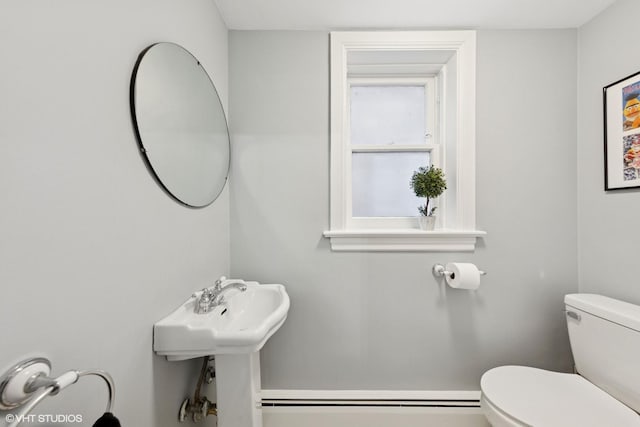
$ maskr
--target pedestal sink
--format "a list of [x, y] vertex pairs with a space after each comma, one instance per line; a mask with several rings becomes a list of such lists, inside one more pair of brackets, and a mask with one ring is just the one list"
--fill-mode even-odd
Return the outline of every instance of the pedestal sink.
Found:
[[288, 295], [283, 285], [277, 284], [264, 284], [248, 281], [246, 291], [232, 290], [226, 293], [224, 302], [208, 313], [197, 314], [195, 308], [202, 292], [197, 292], [173, 312], [154, 325], [154, 351], [172, 361], [176, 361], [215, 355], [218, 420], [218, 427], [262, 427], [259, 351], [265, 343], [282, 325], [286, 319], [290, 303]]

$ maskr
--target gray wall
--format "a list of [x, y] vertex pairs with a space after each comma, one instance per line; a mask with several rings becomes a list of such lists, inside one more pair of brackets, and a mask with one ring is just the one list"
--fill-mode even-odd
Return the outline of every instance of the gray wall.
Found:
[[640, 209], [640, 195], [637, 189], [608, 192], [604, 191], [602, 96], [603, 87], [640, 70], [640, 61], [628, 38], [629, 29], [636, 25], [636, 17], [640, 12], [640, 3], [635, 0], [619, 0], [589, 23], [579, 29], [578, 127], [577, 159], [578, 167], [578, 219], [580, 291], [598, 293], [640, 304], [640, 288], [636, 271], [639, 250], [633, 225], [637, 222], [637, 213]]
[[[178, 42], [192, 51], [210, 72], [226, 104], [228, 96], [227, 30], [211, 0], [155, 0], [88, 2], [83, 0], [33, 1], [2, 1], [0, 5], [0, 190], [2, 201], [0, 214], [0, 365], [2, 370], [28, 354], [44, 354], [52, 360], [55, 375], [70, 369], [101, 368], [114, 375], [117, 389], [116, 412], [124, 426], [156, 427], [177, 426], [177, 411], [182, 399], [191, 393], [200, 362], [170, 363], [152, 353], [152, 326], [198, 288], [229, 271], [229, 190], [209, 208], [194, 211], [174, 203], [152, 180], [138, 152], [129, 114], [129, 80], [138, 53], [151, 43], [164, 40]], [[80, 414], [90, 426], [106, 404], [106, 390], [97, 379], [85, 379], [42, 404], [41, 414]], [[6, 420], [0, 413], [0, 426]]]
[[[571, 362], [561, 301], [564, 294], [577, 291], [575, 146], [576, 136], [576, 30], [556, 31], [483, 31], [478, 34], [477, 224], [489, 234], [474, 253], [334, 253], [322, 235], [329, 223], [329, 173], [328, 34], [324, 32], [230, 32], [230, 120], [234, 140], [231, 191], [231, 269], [233, 276], [286, 284], [292, 303], [289, 319], [262, 351], [264, 389], [478, 389], [481, 372], [501, 364], [524, 364], [568, 372]], [[435, 262], [472, 261], [489, 273], [478, 292], [458, 291], [439, 285], [429, 271]]]

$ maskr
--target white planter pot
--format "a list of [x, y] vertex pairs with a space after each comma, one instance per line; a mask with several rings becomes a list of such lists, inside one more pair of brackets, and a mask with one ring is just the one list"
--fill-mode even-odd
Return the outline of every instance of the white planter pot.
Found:
[[436, 218], [436, 216], [420, 216], [418, 217], [420, 229], [430, 231], [434, 230]]

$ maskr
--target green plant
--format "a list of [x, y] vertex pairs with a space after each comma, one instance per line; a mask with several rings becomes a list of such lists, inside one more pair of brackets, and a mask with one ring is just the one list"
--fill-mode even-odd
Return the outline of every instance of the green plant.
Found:
[[427, 167], [421, 167], [413, 173], [410, 184], [417, 197], [426, 197], [426, 205], [418, 207], [419, 212], [425, 216], [432, 216], [437, 208], [438, 207], [429, 208], [430, 201], [443, 193], [445, 189], [447, 189], [445, 176], [442, 169], [433, 166]]

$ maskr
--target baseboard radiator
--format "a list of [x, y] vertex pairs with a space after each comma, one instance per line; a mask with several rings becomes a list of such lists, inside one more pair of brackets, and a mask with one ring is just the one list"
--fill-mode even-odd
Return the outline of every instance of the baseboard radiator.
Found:
[[428, 426], [441, 427], [488, 427], [480, 408], [480, 391], [392, 391], [296, 390], [262, 390], [262, 399], [264, 427], [298, 427], [303, 425], [307, 427], [354, 427], [358, 426], [375, 427], [424, 427]]
[[294, 406], [340, 406], [347, 407], [368, 406], [386, 406], [401, 407], [405, 406], [420, 407], [480, 407], [480, 391], [394, 391], [362, 390], [262, 390], [263, 407]]

